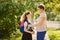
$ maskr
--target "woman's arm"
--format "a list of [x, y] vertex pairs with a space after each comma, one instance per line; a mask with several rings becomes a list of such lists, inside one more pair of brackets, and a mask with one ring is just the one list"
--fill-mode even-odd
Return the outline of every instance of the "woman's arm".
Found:
[[40, 21], [39, 22], [35, 24], [33, 23], [30, 25], [28, 26], [32, 26], [35, 27], [43, 25], [44, 21], [45, 21], [45, 17], [43, 17], [39, 19]]
[[38, 20], [41, 20], [37, 23], [32, 25], [35, 26], [39, 26], [43, 25], [44, 21], [45, 21], [45, 17], [43, 17]]

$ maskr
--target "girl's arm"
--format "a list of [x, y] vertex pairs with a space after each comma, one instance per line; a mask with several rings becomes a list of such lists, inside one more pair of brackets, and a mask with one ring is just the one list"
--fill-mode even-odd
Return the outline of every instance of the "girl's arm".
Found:
[[25, 22], [24, 25], [24, 31], [32, 34], [35, 32], [32, 32], [28, 31], [26, 27], [27, 27], [27, 22]]
[[32, 34], [36, 33], [34, 31], [30, 32], [32, 31], [25, 30], [25, 32], [27, 32]]

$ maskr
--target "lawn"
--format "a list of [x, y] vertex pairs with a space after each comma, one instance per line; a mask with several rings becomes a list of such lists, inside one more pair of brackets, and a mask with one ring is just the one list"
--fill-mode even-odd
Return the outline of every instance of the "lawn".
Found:
[[48, 34], [50, 38], [50, 40], [60, 40], [60, 30], [58, 29], [54, 29], [52, 28], [48, 30]]
[[[60, 40], [60, 30], [58, 29], [50, 28], [49, 27], [47, 31], [50, 39], [51, 40]], [[13, 39], [14, 40], [21, 40], [21, 38], [22, 34], [20, 32], [18, 28], [17, 30], [17, 34], [14, 39], [14, 36], [11, 40]]]

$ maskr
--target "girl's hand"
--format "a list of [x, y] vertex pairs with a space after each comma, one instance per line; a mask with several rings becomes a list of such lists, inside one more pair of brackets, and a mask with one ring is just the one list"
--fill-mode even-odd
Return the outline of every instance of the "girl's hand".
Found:
[[27, 32], [31, 34], [34, 34], [36, 32], [32, 31], [33, 32], [26, 30], [24, 31]]
[[30, 33], [32, 34], [36, 33], [34, 32], [34, 31]]

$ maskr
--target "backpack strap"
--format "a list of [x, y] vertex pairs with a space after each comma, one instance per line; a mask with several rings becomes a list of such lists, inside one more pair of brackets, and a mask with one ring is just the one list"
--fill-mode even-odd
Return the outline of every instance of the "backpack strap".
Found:
[[26, 29], [28, 29], [28, 26], [30, 24], [28, 20], [26, 21], [28, 25], [27, 26]]
[[32, 27], [31, 27], [28, 29], [28, 26], [30, 24], [28, 20], [26, 21], [28, 25], [27, 24], [26, 30], [27, 28], [28, 30], [29, 31], [33, 31]]

